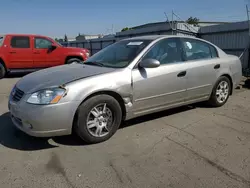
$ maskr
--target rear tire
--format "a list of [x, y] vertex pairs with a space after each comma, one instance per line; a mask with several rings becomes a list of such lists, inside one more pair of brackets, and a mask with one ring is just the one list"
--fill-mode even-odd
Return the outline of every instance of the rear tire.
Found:
[[78, 58], [71, 58], [67, 60], [66, 63], [67, 64], [71, 64], [75, 62], [80, 63], [82, 60]]
[[111, 96], [103, 94], [102, 95], [98, 95], [91, 98], [86, 101], [80, 105], [77, 111], [77, 118], [75, 126], [76, 133], [88, 144], [93, 144], [105, 141], [114, 135], [121, 123], [122, 117], [122, 111], [118, 101]]
[[0, 79], [4, 78], [6, 74], [6, 70], [3, 64], [1, 62], [0, 65]]
[[223, 76], [221, 77], [220, 77], [214, 86], [212, 93], [208, 102], [208, 104], [214, 107], [219, 107], [224, 105], [227, 101], [229, 97], [231, 89], [231, 83], [228, 77]]

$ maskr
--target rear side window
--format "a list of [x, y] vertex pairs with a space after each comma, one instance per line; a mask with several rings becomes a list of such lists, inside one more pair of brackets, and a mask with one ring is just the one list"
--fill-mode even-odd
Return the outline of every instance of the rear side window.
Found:
[[11, 38], [11, 47], [14, 48], [30, 48], [30, 38], [26, 36], [15, 36]]
[[205, 42], [193, 39], [184, 39], [186, 38], [182, 39], [184, 47], [184, 55], [186, 60], [189, 61], [193, 60], [210, 59], [218, 56], [215, 48], [209, 44]]
[[212, 58], [214, 58], [218, 57], [218, 53], [216, 49], [215, 50], [215, 46], [214, 48], [211, 44], [210, 47], [210, 49]]

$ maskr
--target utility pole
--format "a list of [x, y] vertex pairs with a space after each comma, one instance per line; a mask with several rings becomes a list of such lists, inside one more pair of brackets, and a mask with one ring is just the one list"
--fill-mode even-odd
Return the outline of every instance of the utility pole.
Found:
[[246, 48], [240, 56], [240, 58], [243, 56], [247, 49], [248, 53], [248, 65], [247, 70], [248, 68], [247, 75], [248, 77], [249, 75], [248, 76], [249, 72], [248, 73], [250, 66], [250, 53], [249, 49], [250, 43], [250, 27], [249, 12], [250, 12], [247, 3], [246, 6], [247, 17], [248, 27], [248, 44]]
[[246, 6], [247, 17], [248, 25], [248, 32], [250, 38], [250, 28], [249, 15], [249, 11], [250, 13], [247, 3]]
[[172, 9], [172, 23], [171, 21], [172, 29], [172, 35], [174, 34], [173, 31], [173, 27], [174, 29], [173, 24], [174, 16], [173, 18], [174, 14], [174, 11]]
[[172, 27], [172, 23], [170, 23], [170, 21], [165, 11], [164, 14], [167, 20], [167, 22], [169, 25], [172, 31], [172, 35], [173, 33], [174, 28]]

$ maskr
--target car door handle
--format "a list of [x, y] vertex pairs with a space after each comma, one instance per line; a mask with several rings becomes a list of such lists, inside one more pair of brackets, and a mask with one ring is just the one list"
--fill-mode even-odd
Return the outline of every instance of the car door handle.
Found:
[[186, 71], [184, 71], [180, 72], [177, 76], [178, 77], [184, 77], [186, 75]]
[[214, 66], [214, 69], [219, 69], [220, 68], [220, 64], [218, 64]]
[[11, 54], [15, 54], [17, 52], [13, 51], [10, 51]]
[[35, 52], [33, 53], [35, 54], [39, 54], [41, 53], [37, 51]]

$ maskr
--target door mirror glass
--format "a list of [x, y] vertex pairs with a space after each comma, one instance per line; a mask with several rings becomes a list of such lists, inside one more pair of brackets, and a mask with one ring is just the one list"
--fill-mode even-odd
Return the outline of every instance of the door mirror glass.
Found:
[[53, 50], [57, 48], [56, 46], [52, 44], [53, 45], [49, 45], [48, 48], [49, 50]]
[[160, 66], [160, 62], [158, 60], [154, 59], [146, 59], [142, 60], [139, 64], [139, 67], [148, 68], [155, 68]]

